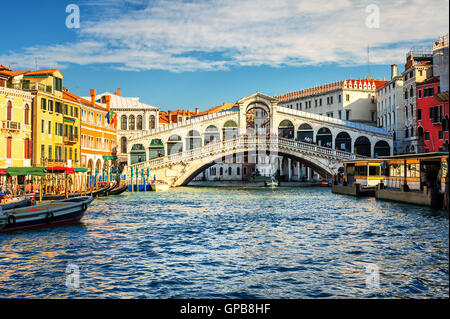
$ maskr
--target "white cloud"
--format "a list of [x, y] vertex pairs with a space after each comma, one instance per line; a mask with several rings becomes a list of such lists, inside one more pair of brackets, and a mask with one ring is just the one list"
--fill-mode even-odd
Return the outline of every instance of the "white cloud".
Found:
[[[29, 67], [27, 61], [35, 61], [29, 57], [40, 55], [40, 66], [63, 66], [69, 63], [81, 64], [112, 63], [116, 68], [130, 70], [164, 69], [176, 72], [225, 69], [234, 66], [268, 65], [272, 66], [335, 63], [342, 65], [361, 65], [367, 62], [366, 48], [370, 45], [372, 63], [402, 63], [406, 52], [411, 46], [419, 44], [431, 46], [430, 40], [448, 32], [448, 8], [448, 0], [376, 1], [337, 0], [331, 2], [327, 0], [259, 0], [202, 0], [185, 2], [181, 0], [159, 1], [128, 0], [122, 3], [109, 0], [104, 0], [96, 3], [102, 10], [82, 10], [82, 23], [78, 43], [60, 44], [45, 48], [37, 46], [9, 55], [0, 56], [0, 60], [6, 59], [16, 64]], [[367, 14], [365, 8], [373, 2], [380, 7], [380, 29], [372, 29], [365, 27]], [[83, 20], [83, 12], [89, 13]]]

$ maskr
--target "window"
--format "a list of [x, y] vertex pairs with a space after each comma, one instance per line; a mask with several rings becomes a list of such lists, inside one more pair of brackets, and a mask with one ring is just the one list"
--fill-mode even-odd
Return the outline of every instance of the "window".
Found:
[[418, 92], [418, 97], [419, 99], [422, 98], [422, 90], [419, 89]]
[[52, 147], [50, 144], [48, 147], [48, 159], [51, 160], [52, 158]]
[[51, 121], [48, 121], [48, 134], [51, 134], [52, 130]]
[[438, 138], [441, 140], [443, 140], [443, 132], [441, 129], [438, 133]]
[[350, 110], [346, 110], [346, 120], [350, 120]]
[[42, 98], [41, 99], [41, 108], [42, 110], [46, 110], [46, 99]]
[[27, 104], [25, 105], [24, 116], [24, 124], [28, 125], [30, 124], [29, 121], [29, 105]]
[[422, 120], [422, 109], [418, 109], [417, 112], [417, 120]]
[[122, 115], [121, 118], [121, 130], [127, 130], [127, 117], [126, 115]]
[[53, 100], [48, 100], [48, 111], [53, 112]]
[[43, 120], [41, 120], [41, 133], [44, 133], [45, 121]]
[[12, 120], [12, 105], [11, 101], [8, 101], [7, 106], [7, 120], [10, 121]]
[[42, 144], [41, 147], [41, 158], [45, 157], [45, 145]]
[[340, 109], [338, 112], [339, 119], [342, 119], [342, 112]]
[[232, 175], [232, 167], [229, 167], [228, 170], [228, 175]]
[[215, 167], [211, 167], [210, 170], [210, 176], [216, 176], [216, 168]]
[[220, 167], [219, 172], [220, 176], [224, 175], [223, 174], [223, 169], [224, 168]]
[[58, 78], [55, 77], [54, 80], [54, 86], [56, 91], [62, 92], [62, 79]]
[[129, 120], [129, 125], [128, 129], [131, 130], [135, 130], [135, 119], [134, 115], [130, 115]]
[[247, 174], [247, 167], [243, 167], [243, 175], [246, 176]]
[[341, 103], [341, 94], [339, 94], [338, 98], [338, 102]]
[[142, 117], [143, 116], [139, 115], [137, 117], [137, 130], [142, 130], [142, 125], [143, 127], [142, 123], [143, 125]]
[[346, 94], [346, 101], [349, 102], [350, 100], [350, 95], [348, 94]]
[[25, 139], [24, 142], [25, 142], [24, 149], [24, 155], [25, 159], [31, 159], [32, 157], [32, 146], [31, 139]]
[[413, 97], [414, 95], [414, 91], [412, 86], [410, 89], [410, 97]]
[[8, 159], [11, 158], [12, 142], [12, 137], [8, 137], [7, 139], [6, 148], [6, 156]]
[[239, 177], [240, 173], [240, 167], [237, 167], [236, 175], [237, 174]]
[[430, 133], [429, 132], [425, 132], [424, 134], [426, 142], [427, 141], [431, 140], [430, 139]]

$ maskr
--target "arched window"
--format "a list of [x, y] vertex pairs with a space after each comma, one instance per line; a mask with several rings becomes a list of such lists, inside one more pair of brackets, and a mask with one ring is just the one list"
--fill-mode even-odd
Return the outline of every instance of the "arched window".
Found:
[[129, 118], [129, 130], [135, 130], [135, 119], [134, 115], [130, 115]]
[[149, 125], [148, 129], [150, 130], [155, 128], [155, 117], [154, 115], [150, 115], [149, 118]]
[[25, 105], [24, 114], [24, 124], [28, 125], [30, 124], [29, 121], [29, 105], [27, 104]]
[[10, 121], [12, 120], [12, 105], [11, 101], [8, 101], [7, 106], [7, 120]]
[[232, 167], [229, 167], [228, 170], [228, 175], [232, 175]]
[[137, 128], [135, 129], [139, 130], [142, 130], [143, 126], [143, 119], [141, 115], [138, 115], [137, 118]]
[[126, 115], [122, 115], [121, 118], [121, 130], [127, 130], [127, 117]]
[[127, 153], [127, 138], [123, 136], [121, 139], [121, 153]]

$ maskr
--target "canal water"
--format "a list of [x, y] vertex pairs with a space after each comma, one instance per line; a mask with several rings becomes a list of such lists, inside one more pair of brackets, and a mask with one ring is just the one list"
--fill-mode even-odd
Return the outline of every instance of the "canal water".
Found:
[[[37, 298], [406, 298], [449, 297], [449, 218], [441, 212], [410, 205], [355, 198], [332, 194], [329, 188], [227, 188], [183, 187], [164, 193], [137, 193], [95, 200], [89, 208], [81, 224], [56, 228], [0, 234], [0, 297]], [[74, 279], [79, 270], [79, 281]]]

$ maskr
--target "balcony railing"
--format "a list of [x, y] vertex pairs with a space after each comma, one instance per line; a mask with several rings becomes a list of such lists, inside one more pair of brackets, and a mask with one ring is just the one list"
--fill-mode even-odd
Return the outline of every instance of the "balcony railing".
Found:
[[63, 142], [69, 144], [74, 144], [78, 142], [78, 135], [71, 135], [67, 136], [64, 136], [63, 138]]
[[21, 123], [19, 122], [11, 121], [7, 120], [3, 120], [2, 123], [2, 129], [4, 129], [14, 131], [20, 131], [21, 129]]

